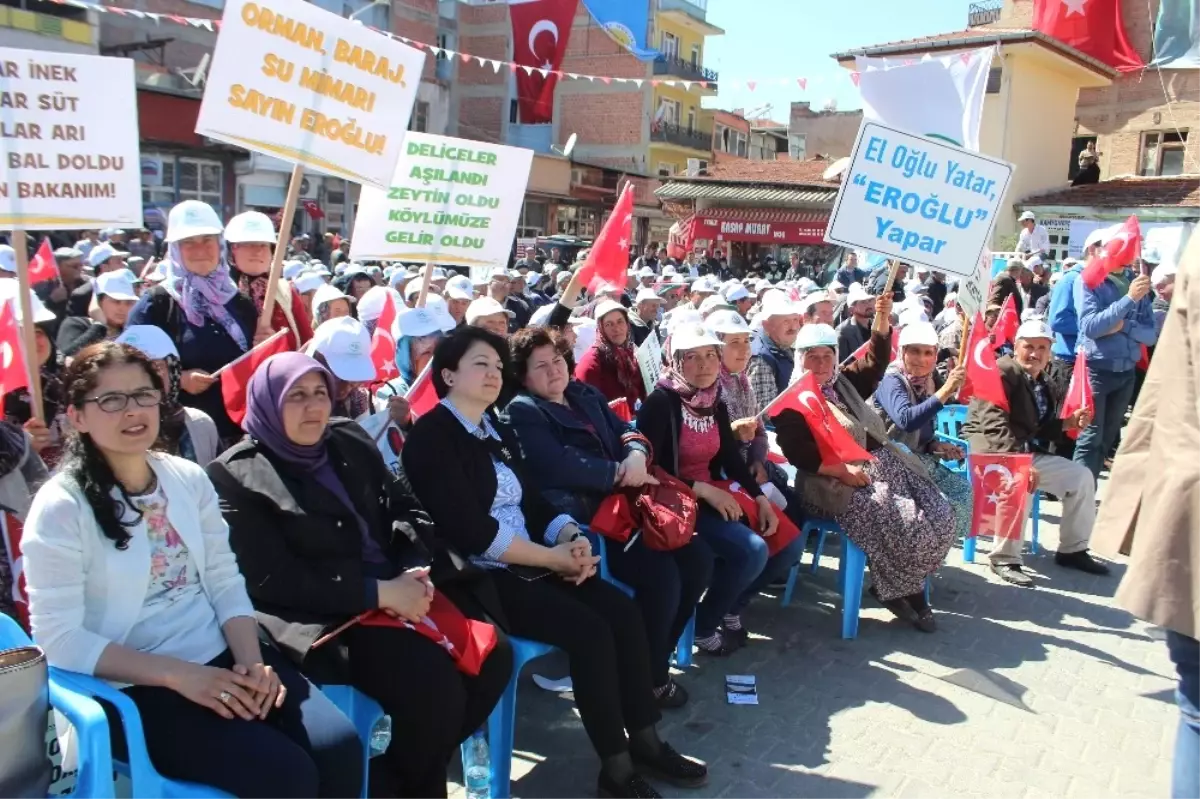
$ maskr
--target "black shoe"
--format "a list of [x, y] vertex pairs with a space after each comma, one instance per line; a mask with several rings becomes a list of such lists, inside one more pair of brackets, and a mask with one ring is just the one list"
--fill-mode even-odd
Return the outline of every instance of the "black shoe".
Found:
[[936, 621], [933, 612], [931, 608], [927, 607], [922, 611], [918, 611], [918, 618], [913, 624], [917, 630], [927, 633], [932, 633], [936, 631], [937, 627]]
[[639, 774], [635, 773], [622, 783], [618, 784], [602, 771], [598, 779], [597, 793], [599, 797], [615, 799], [661, 799], [661, 795]]
[[899, 619], [906, 622], [915, 624], [918, 618], [917, 613], [904, 597], [900, 597], [886, 601], [881, 600], [878, 594], [876, 587], [872, 585], [869, 590], [870, 595]]
[[1108, 566], [1096, 560], [1085, 550], [1071, 553], [1055, 553], [1055, 563], [1060, 566], [1079, 570], [1089, 574], [1105, 576], [1110, 573]]
[[740, 648], [746, 646], [749, 641], [749, 636], [748, 629], [743, 626], [737, 629], [732, 629], [722, 626], [721, 633], [723, 638]]
[[672, 678], [669, 678], [668, 684], [661, 692], [656, 694], [656, 704], [661, 709], [677, 709], [682, 707], [689, 701], [689, 695], [685, 689]]
[[1021, 564], [991, 564], [991, 571], [1007, 583], [1023, 587], [1033, 587], [1033, 580], [1029, 575], [1024, 573]]
[[716, 647], [707, 647], [697, 640], [695, 645], [697, 653], [717, 657], [725, 657], [733, 654], [740, 648], [737, 643], [729, 639], [723, 632], [719, 634], [720, 642]]
[[667, 743], [663, 741], [657, 756], [650, 758], [631, 748], [630, 755], [635, 767], [641, 772], [676, 787], [689, 789], [703, 787], [707, 782], [708, 774], [706, 765], [683, 756], [676, 751]]

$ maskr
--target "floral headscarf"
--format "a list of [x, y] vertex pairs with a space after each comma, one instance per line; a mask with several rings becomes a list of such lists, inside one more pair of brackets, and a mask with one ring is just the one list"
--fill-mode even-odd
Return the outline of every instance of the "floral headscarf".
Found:
[[242, 328], [224, 306], [238, 294], [237, 286], [233, 283], [225, 256], [225, 245], [222, 237], [219, 243], [220, 260], [216, 269], [204, 276], [189, 272], [184, 266], [179, 242], [170, 243], [164, 267], [166, 276], [162, 284], [168, 293], [178, 302], [190, 324], [199, 327], [203, 326], [206, 318], [217, 322], [244, 351], [249, 350], [249, 343]]
[[677, 394], [680, 398], [685, 408], [694, 416], [702, 418], [711, 417], [715, 414], [716, 405], [720, 398], [721, 383], [720, 378], [707, 388], [699, 389], [687, 382], [683, 375], [683, 361], [687, 351], [678, 351], [672, 350], [667, 363], [660, 376], [656, 386]]

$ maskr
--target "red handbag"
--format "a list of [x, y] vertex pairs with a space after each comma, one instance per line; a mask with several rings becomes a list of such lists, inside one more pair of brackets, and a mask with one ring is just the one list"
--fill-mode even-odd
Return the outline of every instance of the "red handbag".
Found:
[[[799, 536], [800, 531], [796, 524], [776, 507], [776, 515], [778, 522], [775, 534], [764, 538], [768, 547], [768, 555], [773, 556], [793, 541]], [[740, 485], [734, 490], [732, 481], [719, 481], [713, 485], [731, 494], [742, 510], [747, 520], [747, 524], [754, 532], [759, 533], [759, 515], [757, 503]]]
[[665, 551], [673, 550], [688, 544], [695, 533], [698, 508], [696, 497], [690, 486], [668, 473], [660, 467], [655, 466], [650, 469], [651, 475], [658, 480], [658, 485], [646, 485], [639, 490], [633, 501], [633, 512], [647, 547], [654, 550]]

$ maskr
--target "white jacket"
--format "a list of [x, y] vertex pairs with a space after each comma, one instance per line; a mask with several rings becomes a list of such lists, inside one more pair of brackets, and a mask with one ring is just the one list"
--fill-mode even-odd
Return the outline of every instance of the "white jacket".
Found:
[[[147, 592], [151, 570], [149, 546], [144, 521], [128, 529], [132, 537], [126, 550], [120, 550], [103, 534], [80, 488], [69, 475], [58, 473], [38, 491], [25, 523], [22, 542], [33, 638], [45, 650], [50, 665], [92, 675], [101, 654], [110, 642], [122, 643], [139, 618]], [[228, 528], [220, 512], [216, 493], [206, 473], [197, 465], [182, 458], [155, 453], [148, 460], [167, 499], [167, 517], [193, 556], [201, 585], [221, 625], [237, 616], [255, 616], [228, 539]]]

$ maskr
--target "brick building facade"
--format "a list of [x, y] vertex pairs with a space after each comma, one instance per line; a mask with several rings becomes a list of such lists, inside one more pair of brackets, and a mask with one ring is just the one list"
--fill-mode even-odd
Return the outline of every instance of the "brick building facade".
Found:
[[834, 159], [850, 155], [864, 114], [861, 110], [847, 111], [826, 110], [814, 111], [809, 102], [792, 102], [788, 126], [789, 145], [793, 159], [804, 160], [819, 156], [826, 156]]

